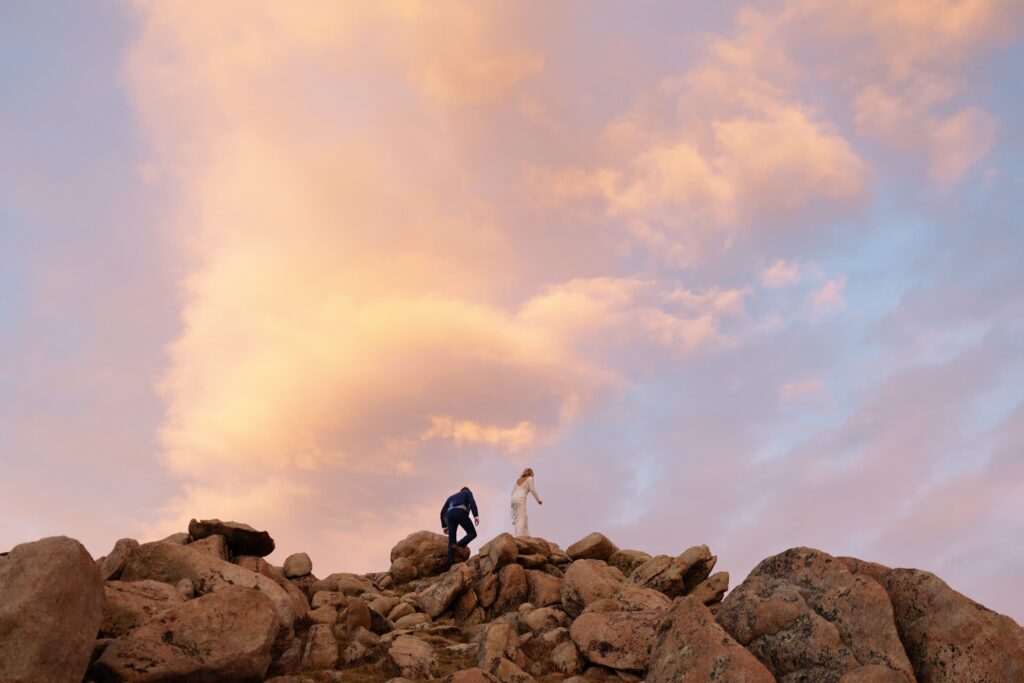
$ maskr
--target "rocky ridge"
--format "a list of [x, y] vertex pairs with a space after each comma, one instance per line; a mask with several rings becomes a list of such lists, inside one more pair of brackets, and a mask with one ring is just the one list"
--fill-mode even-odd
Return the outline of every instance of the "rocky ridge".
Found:
[[279, 568], [262, 559], [275, 548], [269, 534], [240, 523], [193, 519], [188, 531], [148, 544], [122, 538], [107, 556], [94, 561], [77, 541], [62, 537], [23, 544], [0, 556], [0, 681], [271, 681], [278, 683], [445, 680], [455, 683], [550, 681], [695, 681], [860, 683], [1024, 680], [1024, 630], [1012, 620], [971, 601], [928, 572], [889, 567], [801, 547], [765, 559], [729, 594], [729, 574], [714, 571], [716, 558], [706, 545], [692, 546], [674, 557], [620, 549], [601, 533], [593, 533], [565, 549], [540, 538], [499, 535], [446, 572], [447, 537], [427, 531], [413, 533], [392, 548], [389, 571], [367, 574], [335, 573], [319, 579], [307, 554], [290, 555]]

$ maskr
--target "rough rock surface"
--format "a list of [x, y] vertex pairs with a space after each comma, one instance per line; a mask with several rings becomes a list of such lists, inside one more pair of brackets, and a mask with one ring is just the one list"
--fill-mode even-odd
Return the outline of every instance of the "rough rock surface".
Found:
[[438, 665], [438, 659], [431, 646], [427, 643], [412, 636], [399, 635], [392, 643], [388, 649], [388, 654], [395, 668], [399, 671], [401, 676], [411, 678], [425, 678], [430, 676], [431, 670]]
[[574, 561], [566, 572], [563, 582], [561, 595], [563, 608], [572, 617], [578, 616], [590, 603], [599, 599], [612, 597], [623, 588], [623, 584], [608, 565], [598, 560], [585, 559]]
[[574, 560], [587, 559], [606, 561], [615, 553], [620, 549], [606, 537], [598, 532], [593, 532], [582, 539], [571, 545], [566, 550], [567, 555]]
[[399, 558], [405, 558], [416, 568], [418, 576], [425, 577], [433, 576], [442, 573], [447, 565], [447, 554], [448, 540], [447, 536], [424, 530], [411, 534], [394, 546], [391, 551], [390, 559], [392, 563]]
[[134, 582], [110, 581], [104, 584], [105, 602], [100, 630], [100, 635], [104, 637], [116, 638], [143, 624], [163, 612], [184, 602], [185, 598], [176, 588], [165, 583], [148, 580]]
[[684, 680], [701, 681], [732, 681], [736, 683], [773, 683], [776, 679], [761, 662], [726, 633], [716, 622], [709, 610], [697, 598], [684, 597], [676, 599], [660, 625], [658, 636], [651, 653], [646, 679], [647, 683], [673, 683]]
[[717, 558], [713, 556], [706, 545], [690, 547], [677, 557], [660, 555], [644, 562], [633, 569], [629, 579], [633, 584], [657, 590], [671, 597], [676, 597], [685, 594], [697, 586], [709, 576]]
[[217, 519], [207, 520], [198, 520], [192, 519], [189, 524], [188, 532], [194, 541], [200, 540], [213, 535], [221, 535], [225, 537], [228, 546], [235, 555], [248, 555], [263, 557], [273, 552], [275, 544], [267, 531], [258, 531], [249, 525], [235, 522], [223, 522]]
[[911, 666], [898, 635], [889, 598], [882, 586], [869, 576], [855, 574], [841, 561], [823, 552], [808, 548], [794, 548], [762, 561], [741, 584], [726, 597], [717, 615], [718, 621], [732, 637], [751, 651], [779, 678], [802, 676], [824, 681], [836, 681], [845, 673], [866, 665], [883, 665], [897, 672], [908, 682], [914, 680]]
[[256, 590], [235, 586], [229, 586], [221, 590], [181, 604], [110, 644], [93, 667], [97, 678], [140, 682], [178, 680], [210, 681], [217, 680], [261, 680], [271, 662], [271, 650], [279, 625], [273, 605], [267, 596]]
[[100, 560], [98, 562], [101, 579], [107, 581], [119, 579], [122, 571], [124, 567], [131, 555], [140, 545], [135, 539], [125, 538], [117, 541], [109, 554]]
[[284, 573], [287, 578], [298, 578], [312, 574], [312, 561], [307, 553], [295, 553], [286, 558], [283, 565], [283, 569]]
[[465, 565], [458, 565], [443, 576], [440, 581], [435, 582], [417, 594], [417, 599], [420, 605], [427, 614], [435, 618], [451, 606], [458, 597], [472, 585], [472, 570]]
[[7, 683], [63, 682], [80, 683], [90, 660], [102, 616], [104, 596], [100, 574], [93, 559], [81, 544], [67, 537], [53, 537], [17, 546], [0, 559], [0, 681]]
[[656, 641], [659, 624], [665, 613], [659, 611], [655, 612], [632, 611], [628, 612], [588, 612], [579, 616], [570, 627], [570, 634], [584, 659], [592, 663], [619, 670], [643, 671], [647, 668], [652, 647]]

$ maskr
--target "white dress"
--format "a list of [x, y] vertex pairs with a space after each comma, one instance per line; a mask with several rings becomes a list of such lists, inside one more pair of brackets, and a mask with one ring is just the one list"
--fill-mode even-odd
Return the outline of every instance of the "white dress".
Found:
[[532, 494], [539, 504], [541, 501], [535, 489], [533, 477], [528, 477], [524, 482], [515, 484], [511, 494], [511, 514], [514, 527], [514, 536], [529, 536], [528, 520], [527, 515], [527, 498], [528, 494]]

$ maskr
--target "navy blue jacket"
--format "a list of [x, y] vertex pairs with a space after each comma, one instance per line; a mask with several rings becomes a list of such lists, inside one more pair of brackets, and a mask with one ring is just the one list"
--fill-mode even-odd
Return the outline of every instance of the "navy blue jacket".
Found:
[[471, 492], [460, 491], [449, 497], [445, 502], [440, 513], [442, 528], [447, 528], [447, 512], [451, 507], [460, 506], [468, 506], [474, 517], [478, 517], [479, 515], [476, 503]]

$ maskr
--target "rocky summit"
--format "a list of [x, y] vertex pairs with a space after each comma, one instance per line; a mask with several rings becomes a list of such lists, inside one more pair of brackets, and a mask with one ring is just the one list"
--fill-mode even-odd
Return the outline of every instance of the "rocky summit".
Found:
[[765, 559], [730, 593], [728, 573], [714, 571], [717, 558], [705, 544], [684, 548], [674, 557], [621, 548], [596, 531], [564, 549], [542, 538], [499, 535], [446, 571], [447, 537], [427, 531], [415, 532], [393, 546], [389, 570], [371, 574], [333, 573], [319, 579], [307, 553], [292, 554], [279, 568], [262, 559], [275, 548], [270, 535], [242, 523], [194, 519], [186, 531], [149, 544], [122, 538], [107, 556], [94, 561], [76, 540], [60, 537], [23, 544], [0, 556], [0, 679], [3, 683], [211, 681], [267, 681], [295, 683], [444, 680], [453, 683], [552, 681], [672, 681], [889, 683], [1024, 682], [1024, 630], [1012, 620], [970, 600], [927, 571], [897, 569], [800, 546]]

